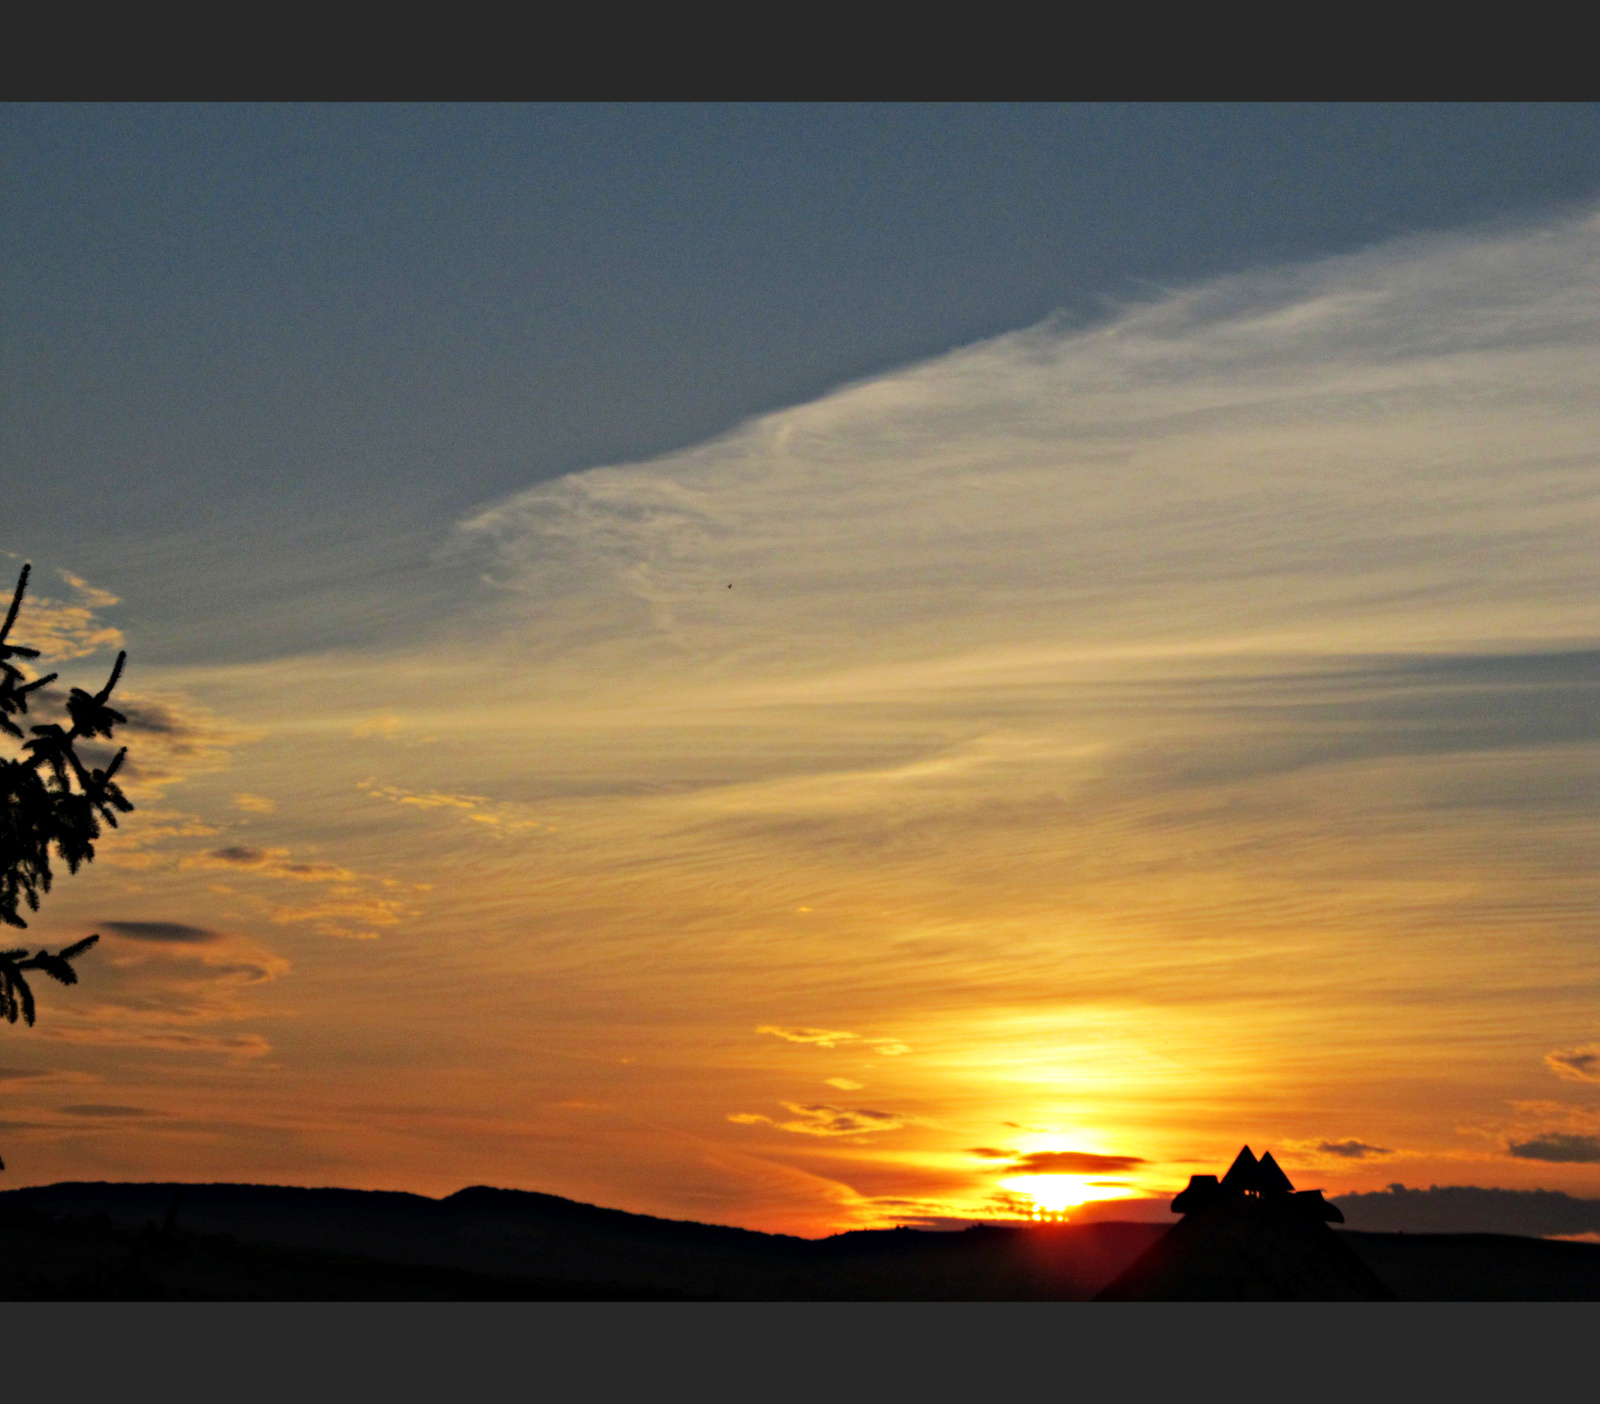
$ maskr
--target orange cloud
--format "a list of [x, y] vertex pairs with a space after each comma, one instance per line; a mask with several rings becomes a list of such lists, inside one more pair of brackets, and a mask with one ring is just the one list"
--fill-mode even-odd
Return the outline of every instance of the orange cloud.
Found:
[[498, 839], [513, 834], [522, 834], [551, 830], [551, 825], [528, 817], [521, 807], [505, 802], [495, 802], [487, 796], [436, 790], [413, 791], [390, 785], [378, 785], [369, 780], [360, 780], [355, 787], [373, 798], [418, 809], [452, 811], [464, 822], [478, 825]]
[[747, 1113], [730, 1114], [726, 1120], [739, 1124], [767, 1124], [792, 1133], [824, 1137], [851, 1136], [896, 1130], [909, 1124], [910, 1118], [892, 1112], [870, 1109], [848, 1109], [825, 1104], [798, 1104], [782, 1103], [795, 1119], [782, 1122], [759, 1114]]
[[910, 1046], [898, 1040], [866, 1038], [851, 1032], [817, 1028], [788, 1028], [777, 1026], [759, 1026], [755, 1032], [777, 1037], [786, 1041], [831, 1049], [848, 1042], [861, 1043], [881, 1056], [897, 1056], [912, 1051]]
[[1562, 1051], [1553, 1051], [1545, 1056], [1545, 1063], [1557, 1076], [1567, 1080], [1591, 1082], [1600, 1082], [1600, 1045], [1588, 1045], [1583, 1047]]
[[850, 1032], [812, 1028], [786, 1028], [775, 1026], [761, 1026], [756, 1029], [757, 1033], [770, 1035], [790, 1042], [828, 1048], [833, 1048], [843, 1042], [856, 1040], [858, 1036]]

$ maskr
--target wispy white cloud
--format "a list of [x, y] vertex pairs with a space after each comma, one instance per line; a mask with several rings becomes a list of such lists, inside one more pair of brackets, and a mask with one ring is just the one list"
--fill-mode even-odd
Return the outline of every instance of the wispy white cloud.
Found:
[[1519, 234], [1413, 241], [1295, 269], [1244, 275], [1135, 306], [1088, 331], [1051, 324], [983, 343], [752, 422], [705, 446], [645, 464], [575, 474], [517, 495], [462, 524], [456, 549], [483, 552], [489, 571], [536, 610], [541, 640], [563, 648], [630, 639], [633, 665], [650, 655], [677, 670], [732, 672], [761, 696], [878, 695], [1035, 678], [1110, 657], [1268, 648], [1317, 652], [1433, 649], [1593, 635], [1595, 627], [1593, 345], [1600, 313], [1600, 221], [1587, 217]]
[[[480, 723], [517, 714], [535, 742], [498, 749], [495, 788], [589, 803], [561, 855], [573, 874], [653, 860], [681, 872], [789, 861], [849, 907], [910, 879], [926, 891], [988, 882], [1007, 863], [1012, 891], [1055, 852], [1059, 871], [1115, 867], [1130, 848], [1180, 828], [1219, 854], [1258, 851], [1270, 818], [1306, 804], [1292, 777], [1341, 766], [1350, 783], [1321, 791], [1403, 825], [1450, 787], [1470, 787], [1480, 822], [1512, 793], [1553, 795], [1525, 835], [1573, 821], [1556, 776], [1590, 773], [1600, 672], [1600, 412], [1593, 371], [1600, 332], [1600, 220], [1588, 215], [1522, 231], [1411, 240], [1303, 267], [1253, 273], [1162, 296], [1083, 329], [1054, 323], [995, 339], [753, 421], [708, 444], [649, 462], [578, 473], [516, 495], [461, 524], [451, 551], [477, 560], [503, 590], [502, 614], [477, 625], [496, 665], [477, 694]], [[1429, 756], [1498, 755], [1498, 769], [1429, 768]], [[1192, 900], [1170, 881], [1145, 881], [1140, 896]], [[1296, 862], [1313, 858], [1309, 841], [1285, 838]]]

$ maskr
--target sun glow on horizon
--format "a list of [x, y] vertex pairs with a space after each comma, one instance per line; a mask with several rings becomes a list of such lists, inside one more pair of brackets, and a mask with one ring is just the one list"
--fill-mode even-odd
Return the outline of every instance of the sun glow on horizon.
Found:
[[1087, 1177], [1067, 1174], [1013, 1175], [999, 1181], [1001, 1187], [1031, 1202], [1044, 1214], [1060, 1214], [1089, 1202], [1130, 1197], [1134, 1194], [1131, 1187], [1094, 1182]]

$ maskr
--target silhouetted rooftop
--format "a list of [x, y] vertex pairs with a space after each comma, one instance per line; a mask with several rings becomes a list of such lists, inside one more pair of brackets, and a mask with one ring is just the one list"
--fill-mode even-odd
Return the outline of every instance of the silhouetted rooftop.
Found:
[[1185, 1218], [1099, 1293], [1099, 1300], [1395, 1300], [1394, 1295], [1328, 1226], [1329, 1222], [1343, 1222], [1343, 1215], [1316, 1190], [1297, 1191], [1269, 1152], [1258, 1160], [1246, 1145], [1220, 1181], [1213, 1175], [1195, 1175], [1170, 1206]]

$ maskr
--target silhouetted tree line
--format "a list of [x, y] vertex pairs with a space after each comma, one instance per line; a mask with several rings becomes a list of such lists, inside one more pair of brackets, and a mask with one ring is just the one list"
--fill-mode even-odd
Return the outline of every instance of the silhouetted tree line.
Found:
[[[26, 928], [19, 906], [35, 911], [52, 884], [52, 852], [73, 873], [93, 858], [102, 820], [116, 828], [118, 815], [134, 809], [114, 780], [127, 754], [124, 746], [103, 769], [86, 765], [75, 749], [79, 741], [113, 737], [114, 728], [127, 718], [107, 703], [126, 662], [120, 651], [108, 680], [97, 694], [72, 687], [66, 705], [70, 728], [55, 722], [31, 726], [26, 733], [12, 718], [28, 713], [29, 697], [59, 676], [55, 672], [30, 681], [13, 660], [38, 658], [39, 650], [9, 642], [24, 597], [31, 567], [24, 564], [0, 633], [0, 731], [22, 743], [20, 756], [0, 759], [0, 919], [10, 926]], [[64, 985], [78, 983], [72, 961], [96, 943], [99, 935], [92, 935], [53, 954], [42, 948], [30, 956], [26, 947], [0, 951], [0, 1015], [13, 1025], [20, 1015], [30, 1027], [35, 1021], [35, 1000], [25, 972], [40, 971]]]

